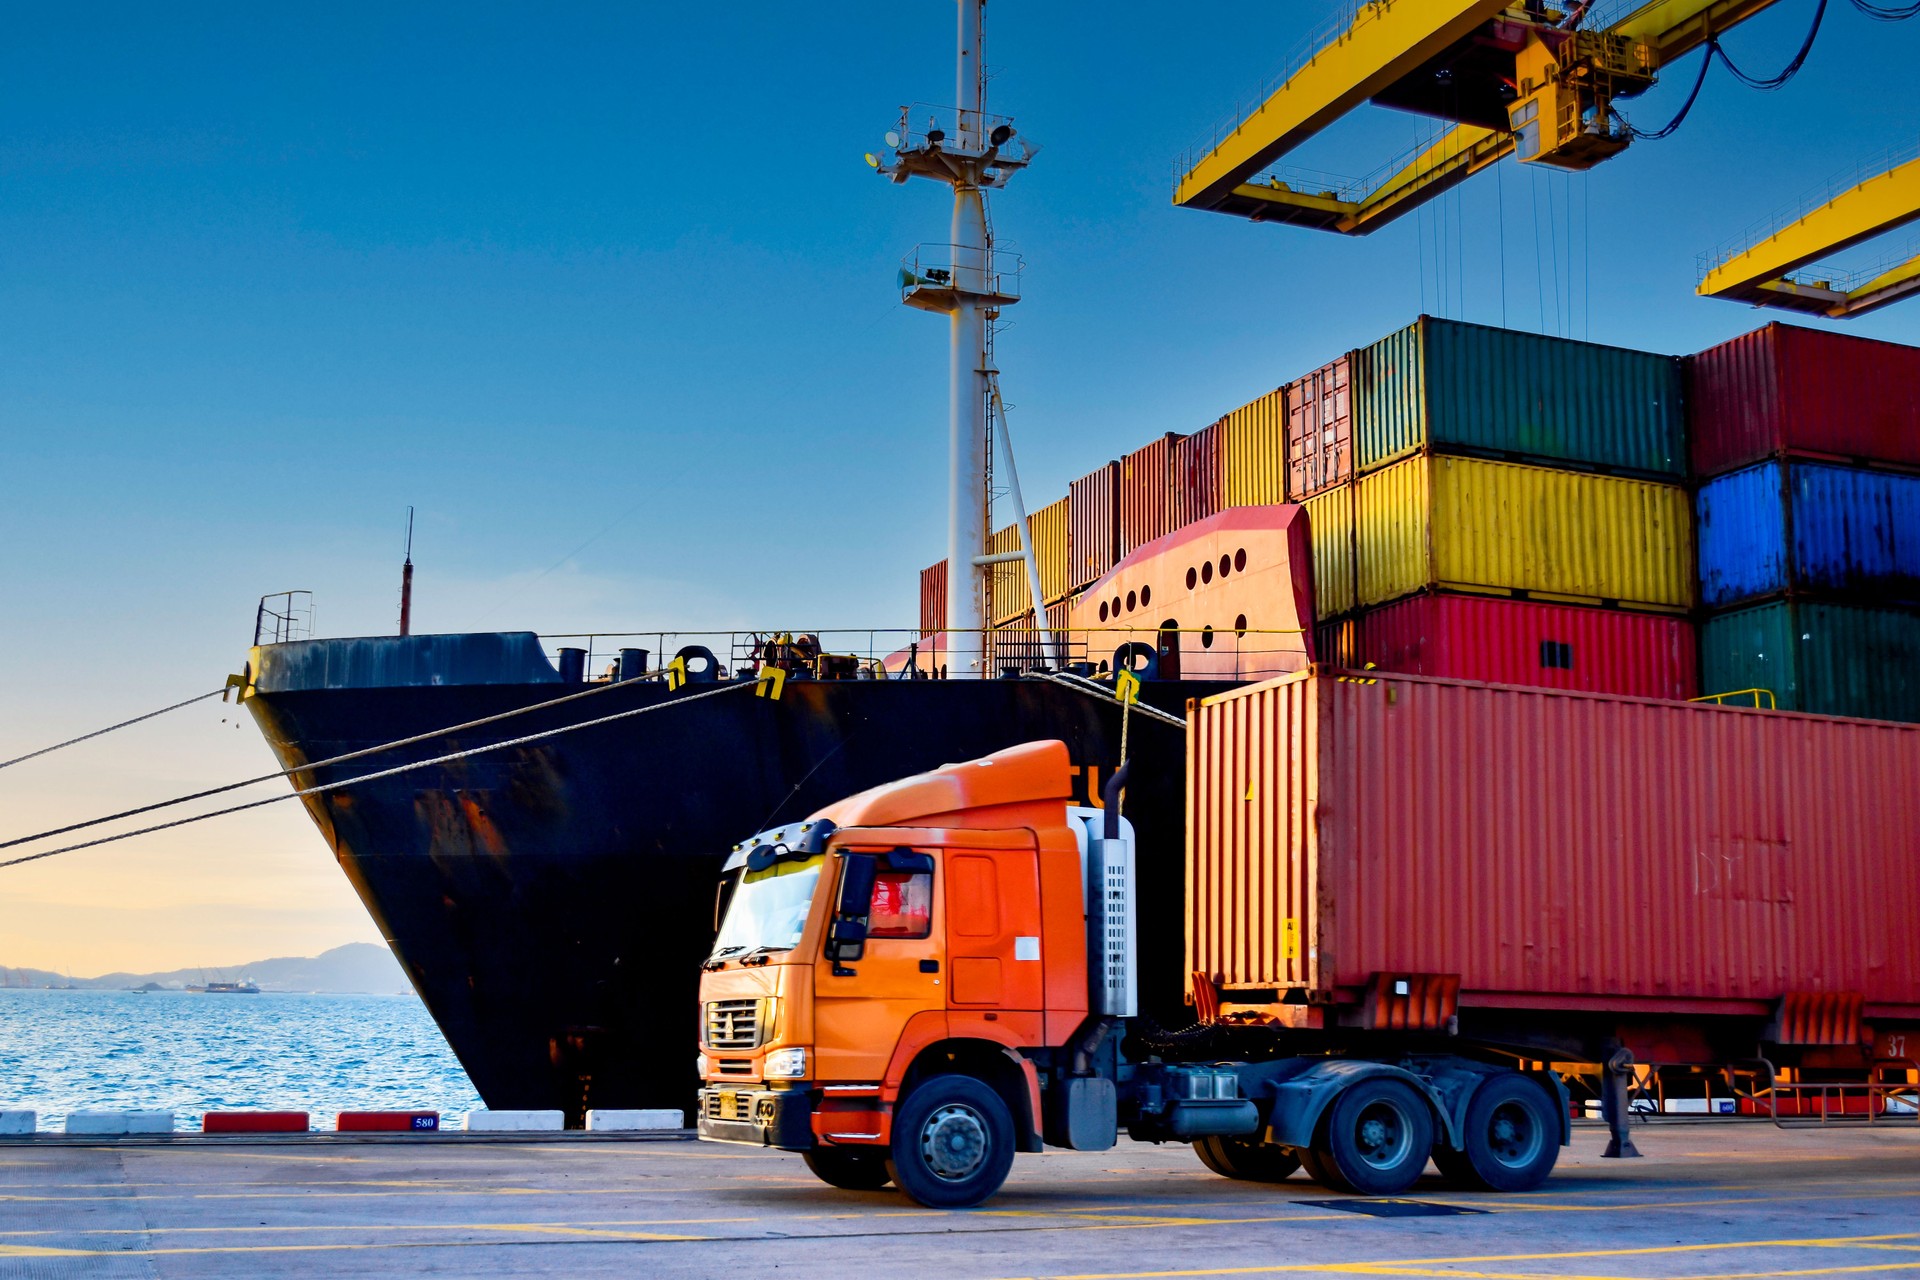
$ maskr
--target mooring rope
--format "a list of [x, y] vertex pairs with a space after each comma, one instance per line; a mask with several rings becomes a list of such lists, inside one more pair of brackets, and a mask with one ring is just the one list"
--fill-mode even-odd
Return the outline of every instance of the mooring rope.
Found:
[[10, 848], [110, 822], [128, 818], [291, 776], [298, 772], [331, 766], [471, 730], [519, 716], [565, 704], [640, 680], [657, 680], [666, 674], [664, 670], [634, 677], [632, 681], [610, 682], [543, 702], [528, 705], [474, 720], [426, 732], [208, 789], [0, 842], [0, 849]]
[[741, 689], [758, 689], [760, 681], [736, 680], [718, 688], [645, 707], [633, 708], [592, 719], [401, 765], [344, 780], [322, 784], [145, 827], [0, 861], [1, 869], [167, 829], [179, 827], [288, 800], [343, 789], [411, 771], [436, 766], [488, 752], [518, 746], [577, 730], [614, 722], [665, 709], [679, 707]]
[[0, 770], [50, 753], [157, 717], [167, 713], [222, 694], [226, 690], [225, 686], [116, 724], [0, 762]]

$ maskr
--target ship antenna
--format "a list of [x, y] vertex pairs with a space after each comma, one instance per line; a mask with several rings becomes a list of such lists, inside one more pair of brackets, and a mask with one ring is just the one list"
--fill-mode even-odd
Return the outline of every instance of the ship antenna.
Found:
[[[918, 175], [948, 184], [954, 195], [949, 244], [918, 246], [904, 263], [899, 278], [904, 304], [950, 316], [948, 587], [945, 626], [950, 675], [985, 675], [984, 650], [990, 568], [1002, 560], [1031, 559], [1031, 549], [988, 556], [991, 445], [989, 419], [995, 387], [990, 328], [1003, 308], [1019, 301], [1019, 258], [993, 250], [984, 195], [1031, 161], [1039, 148], [1017, 138], [1011, 119], [985, 114], [983, 51], [984, 0], [958, 0], [957, 106], [930, 109], [918, 104], [902, 109], [898, 130], [887, 133], [885, 153], [867, 155], [868, 164], [898, 184]], [[1025, 520], [1018, 517], [1023, 547], [1027, 540]], [[1036, 599], [1036, 619], [1045, 605]]]
[[411, 608], [413, 573], [413, 563], [411, 559], [411, 548], [414, 518], [414, 507], [410, 505], [407, 510], [407, 521], [400, 603], [399, 636], [409, 636], [411, 629]]

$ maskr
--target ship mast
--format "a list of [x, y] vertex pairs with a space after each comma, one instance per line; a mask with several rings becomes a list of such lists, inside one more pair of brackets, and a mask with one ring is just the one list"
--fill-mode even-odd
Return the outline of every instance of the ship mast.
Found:
[[[987, 624], [987, 576], [1000, 560], [1025, 559], [1038, 627], [1044, 628], [1044, 608], [1022, 509], [1014, 513], [1021, 532], [1022, 551], [988, 556], [992, 436], [988, 428], [996, 388], [990, 329], [1002, 308], [1018, 301], [1019, 259], [993, 250], [984, 196], [1032, 159], [1038, 148], [1017, 140], [1011, 120], [985, 114], [982, 44], [984, 0], [957, 0], [958, 40], [955, 108], [929, 108], [918, 104], [903, 109], [898, 130], [887, 133], [888, 156], [867, 155], [868, 163], [898, 184], [918, 175], [950, 185], [954, 203], [948, 245], [920, 245], [904, 264], [900, 277], [903, 303], [950, 316], [948, 585], [945, 622], [947, 663], [950, 676], [984, 675], [984, 634]], [[1011, 451], [1005, 455], [1011, 479]]]

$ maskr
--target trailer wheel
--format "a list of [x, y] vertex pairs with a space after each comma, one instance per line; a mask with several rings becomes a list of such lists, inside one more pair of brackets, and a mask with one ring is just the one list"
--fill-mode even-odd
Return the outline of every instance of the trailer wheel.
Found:
[[806, 1165], [820, 1180], [836, 1188], [861, 1191], [882, 1189], [892, 1180], [886, 1162], [886, 1153], [880, 1149], [855, 1149], [833, 1148], [809, 1150], [802, 1155]]
[[1011, 1167], [1014, 1151], [1014, 1131], [1010, 1110], [998, 1093], [984, 1082], [958, 1073], [929, 1077], [900, 1104], [894, 1117], [887, 1169], [894, 1183], [913, 1201], [931, 1208], [966, 1208], [980, 1203], [1000, 1189]]
[[1214, 1135], [1195, 1139], [1192, 1144], [1197, 1156], [1208, 1169], [1224, 1177], [1240, 1180], [1275, 1182], [1284, 1180], [1301, 1167], [1301, 1159], [1291, 1149], [1232, 1137]]
[[1442, 1144], [1434, 1149], [1434, 1162], [1449, 1180], [1462, 1186], [1500, 1192], [1527, 1191], [1543, 1183], [1557, 1162], [1559, 1129], [1557, 1109], [1541, 1084], [1517, 1072], [1503, 1071], [1484, 1082], [1468, 1106], [1464, 1124], [1465, 1150], [1455, 1151]]
[[1425, 1167], [1434, 1142], [1432, 1115], [1427, 1102], [1404, 1082], [1383, 1077], [1362, 1080], [1345, 1090], [1333, 1101], [1316, 1147], [1325, 1171], [1354, 1192], [1367, 1195], [1395, 1195], [1413, 1184]]
[[1332, 1168], [1329, 1160], [1318, 1151], [1309, 1148], [1299, 1151], [1302, 1167], [1312, 1181], [1330, 1190], [1349, 1192], [1354, 1189], [1341, 1180]]

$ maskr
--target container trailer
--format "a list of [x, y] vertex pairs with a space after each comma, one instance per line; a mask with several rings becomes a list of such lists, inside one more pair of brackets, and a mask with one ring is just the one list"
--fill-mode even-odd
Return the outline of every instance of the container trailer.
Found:
[[[795, 1151], [829, 1185], [873, 1189], [891, 1183], [929, 1207], [971, 1206], [999, 1188], [1017, 1151], [1109, 1149], [1119, 1139], [1191, 1143], [1205, 1167], [1230, 1178], [1279, 1181], [1301, 1168], [1331, 1189], [1389, 1195], [1405, 1190], [1431, 1161], [1454, 1183], [1510, 1192], [1540, 1185], [1570, 1137], [1568, 1080], [1595, 1085], [1612, 1130], [1607, 1155], [1631, 1155], [1627, 1098], [1650, 1064], [1750, 1082], [1727, 1106], [1779, 1116], [1811, 1113], [1838, 1081], [1859, 1083], [1870, 1116], [1916, 1077], [1908, 1045], [1920, 1028], [1919, 726], [1317, 668], [1188, 704], [1184, 894], [1136, 892], [1137, 877], [1167, 884], [1166, 869], [1137, 865], [1118, 771], [1098, 808], [1074, 805], [1067, 748], [1038, 741], [864, 792], [734, 848], [717, 903], [718, 939], [702, 975], [699, 1136]], [[1170, 976], [1142, 969], [1140, 946], [1183, 930], [1189, 1028], [1140, 1000]]]

